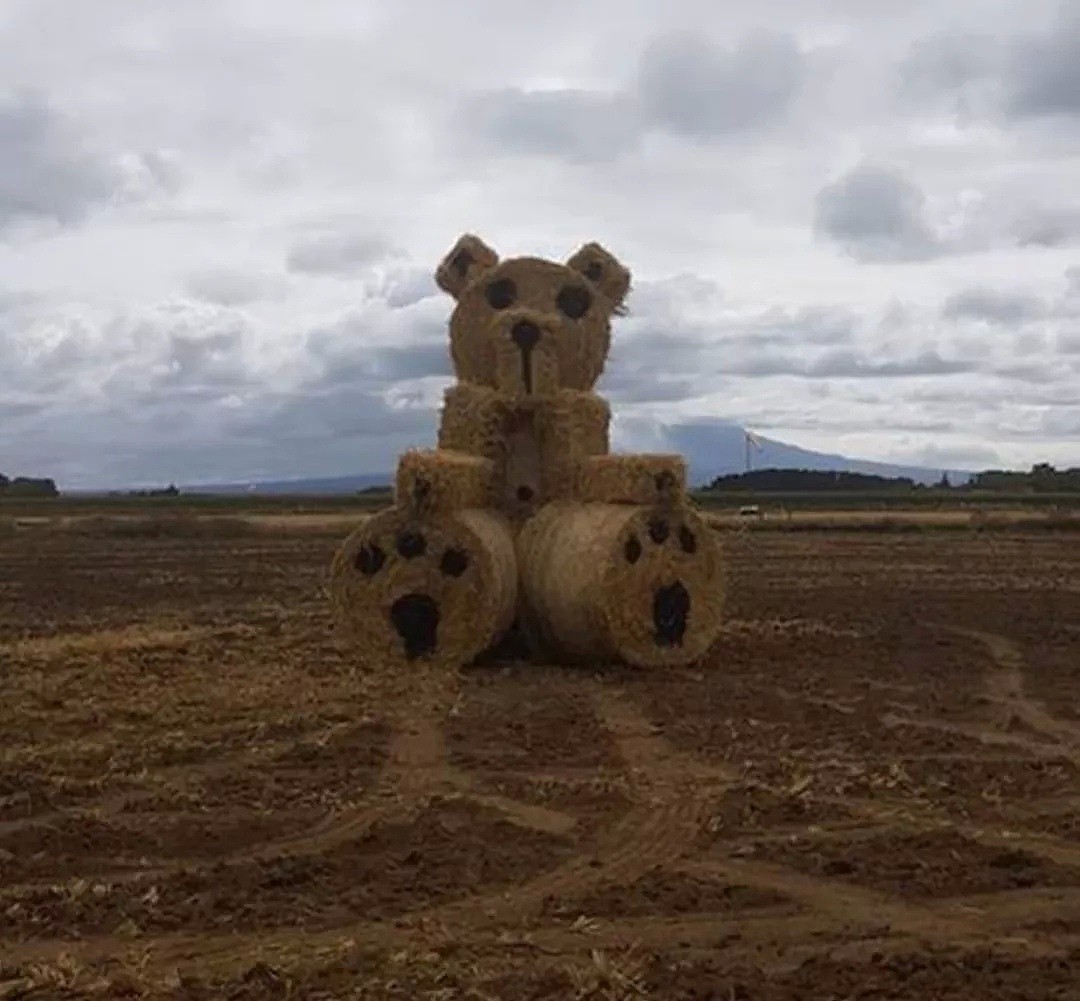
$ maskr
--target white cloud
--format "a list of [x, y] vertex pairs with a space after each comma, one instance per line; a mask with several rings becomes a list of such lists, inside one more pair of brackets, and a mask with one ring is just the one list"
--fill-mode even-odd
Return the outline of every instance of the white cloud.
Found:
[[1080, 375], [1080, 198], [1076, 195], [1078, 20], [1059, 0], [978, 0], [946, 10], [929, 0], [872, 5], [851, 0], [767, 0], [755, 5], [679, 0], [667, 7], [596, 1], [587, 18], [569, 1], [479, 0], [468, 11], [430, 0], [371, 6], [328, 0], [303, 11], [280, 0], [208, 2], [20, 0], [0, 23], [0, 403], [0, 465], [55, 476], [68, 485], [386, 471], [404, 445], [433, 440], [439, 396], [448, 374], [444, 326], [451, 304], [433, 285], [432, 269], [462, 231], [476, 231], [504, 253], [565, 257], [588, 239], [603, 242], [635, 272], [629, 317], [617, 321], [611, 363], [601, 385], [617, 406], [619, 444], [643, 448], [664, 440], [660, 427], [713, 418], [747, 422], [798, 444], [880, 458], [990, 457], [1024, 466], [1042, 458], [1078, 462], [1074, 388]]

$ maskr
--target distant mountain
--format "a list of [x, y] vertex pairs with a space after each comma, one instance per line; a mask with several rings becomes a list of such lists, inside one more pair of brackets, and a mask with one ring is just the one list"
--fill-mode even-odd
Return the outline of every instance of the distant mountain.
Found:
[[[756, 435], [760, 448], [752, 448], [750, 457], [752, 468], [801, 469], [855, 472], [890, 477], [907, 477], [919, 483], [933, 484], [940, 481], [943, 473], [947, 473], [953, 486], [965, 483], [974, 475], [972, 471], [891, 464], [814, 451]], [[745, 471], [746, 465], [746, 432], [744, 428], [726, 422], [705, 420], [667, 427], [665, 437], [671, 449], [684, 455], [688, 461], [690, 482], [696, 486], [708, 483], [718, 476]]]
[[[745, 430], [737, 425], [719, 421], [699, 421], [665, 428], [663, 450], [676, 451], [687, 457], [691, 485], [705, 485], [718, 476], [745, 471]], [[888, 477], [907, 477], [917, 482], [931, 484], [940, 481], [943, 472], [947, 472], [953, 485], [964, 483], [971, 477], [972, 471], [898, 465], [850, 458], [842, 455], [817, 452], [758, 436], [761, 448], [751, 450], [752, 468], [834, 470], [872, 474]], [[321, 495], [354, 494], [359, 491], [392, 483], [393, 473], [383, 473], [249, 483], [198, 484], [181, 486], [181, 492], [188, 493], [283, 495]]]
[[363, 490], [390, 485], [394, 477], [389, 473], [379, 474], [358, 474], [345, 476], [243, 483], [203, 484], [184, 485], [180, 487], [181, 492], [222, 495], [288, 495], [292, 496], [354, 494]]

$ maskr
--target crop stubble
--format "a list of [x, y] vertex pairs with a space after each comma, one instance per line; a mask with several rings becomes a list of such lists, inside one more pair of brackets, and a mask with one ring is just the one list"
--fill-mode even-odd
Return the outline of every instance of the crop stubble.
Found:
[[692, 671], [665, 673], [494, 663], [468, 670], [451, 709], [388, 710], [333, 641], [323, 584], [340, 529], [294, 531], [277, 524], [220, 538], [112, 537], [43, 528], [0, 540], [0, 987], [75, 995], [325, 997], [366, 983], [364, 996], [524, 997], [746, 997], [776, 999], [877, 988], [886, 997], [1075, 997], [1080, 976], [1080, 634], [1080, 543], [1073, 537], [760, 533], [735, 545], [728, 628], [706, 663]]

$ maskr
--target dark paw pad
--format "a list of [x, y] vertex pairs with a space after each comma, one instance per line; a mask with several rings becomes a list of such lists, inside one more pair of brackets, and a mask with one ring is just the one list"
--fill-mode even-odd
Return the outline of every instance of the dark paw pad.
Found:
[[396, 542], [396, 547], [399, 555], [406, 559], [412, 559], [423, 555], [426, 550], [426, 541], [423, 535], [418, 532], [406, 531], [398, 535]]
[[648, 528], [650, 537], [655, 544], [661, 545], [668, 539], [670, 531], [668, 523], [664, 519], [658, 518], [650, 520]]
[[440, 562], [440, 569], [443, 574], [456, 578], [462, 576], [470, 565], [469, 555], [463, 549], [451, 548], [446, 550]]
[[654, 593], [653, 610], [653, 619], [655, 630], [654, 638], [657, 646], [666, 647], [681, 646], [685, 635], [691, 602], [689, 593], [681, 583], [676, 583], [660, 588]]
[[354, 560], [355, 568], [365, 576], [373, 576], [382, 568], [386, 561], [386, 553], [376, 544], [370, 544], [362, 547], [357, 553]]
[[406, 658], [411, 661], [432, 654], [436, 648], [439, 613], [438, 606], [434, 599], [425, 594], [408, 594], [395, 601], [390, 610], [390, 620], [404, 644]]

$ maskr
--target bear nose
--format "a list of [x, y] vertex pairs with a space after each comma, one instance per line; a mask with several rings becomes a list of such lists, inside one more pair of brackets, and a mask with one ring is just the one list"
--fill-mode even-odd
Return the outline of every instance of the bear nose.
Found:
[[511, 330], [511, 338], [521, 351], [527, 352], [532, 350], [540, 340], [541, 332], [537, 325], [527, 320], [523, 320], [516, 323]]

